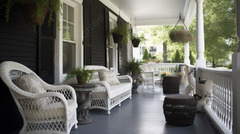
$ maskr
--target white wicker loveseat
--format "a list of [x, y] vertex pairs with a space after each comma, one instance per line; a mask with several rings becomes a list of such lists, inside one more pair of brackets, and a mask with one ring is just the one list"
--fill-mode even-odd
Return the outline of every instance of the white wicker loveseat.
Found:
[[118, 81], [119, 79], [120, 84], [111, 86], [108, 82], [104, 81], [100, 81], [99, 76], [99, 70], [102, 70], [109, 71], [107, 68], [102, 66], [89, 65], [84, 67], [86, 67], [86, 69], [93, 70], [94, 70], [93, 78], [91, 81], [91, 83], [95, 83], [98, 85], [92, 93], [92, 97], [93, 97], [90, 109], [100, 109], [107, 110], [108, 112], [108, 114], [110, 114], [110, 110], [117, 105], [121, 106], [121, 102], [129, 98], [131, 99], [132, 95], [132, 79], [131, 77], [127, 75], [121, 76], [117, 76]]
[[62, 85], [56, 86], [47, 84], [32, 71], [25, 66], [19, 63], [10, 61], [5, 61], [0, 64], [0, 75], [3, 81], [8, 87], [22, 117], [24, 122], [23, 127], [20, 132], [22, 134], [48, 134], [52, 133], [57, 134], [69, 134], [72, 127], [75, 125], [75, 128], [77, 128], [77, 122], [76, 111], [77, 105], [76, 96], [75, 92], [73, 88], [67, 85]]

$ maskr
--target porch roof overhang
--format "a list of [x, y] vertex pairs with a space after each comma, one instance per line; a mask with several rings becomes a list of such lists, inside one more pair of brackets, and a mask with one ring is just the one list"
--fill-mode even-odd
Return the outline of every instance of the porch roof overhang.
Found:
[[196, 4], [195, 0], [99, 0], [112, 6], [109, 7], [127, 21], [137, 26], [146, 25], [175, 25], [179, 18], [179, 14], [180, 12], [183, 20], [184, 18], [184, 23], [188, 26], [191, 24], [196, 15]]

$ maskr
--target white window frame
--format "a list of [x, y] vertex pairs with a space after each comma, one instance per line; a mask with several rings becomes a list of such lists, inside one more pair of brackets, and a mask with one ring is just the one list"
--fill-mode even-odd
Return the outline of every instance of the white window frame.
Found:
[[[82, 43], [83, 39], [83, 6], [82, 4], [83, 0], [62, 0], [60, 1], [74, 8], [74, 41], [73, 41], [75, 44], [75, 65], [76, 67], [81, 66], [83, 66], [83, 47]], [[66, 74], [63, 74], [63, 41], [69, 42], [72, 43], [72, 41], [67, 40], [63, 40], [63, 16], [59, 14], [57, 16], [60, 23], [60, 25], [59, 30], [58, 28], [56, 32], [55, 49], [55, 64], [54, 62], [55, 68], [55, 83], [58, 84], [63, 82], [66, 76]]]

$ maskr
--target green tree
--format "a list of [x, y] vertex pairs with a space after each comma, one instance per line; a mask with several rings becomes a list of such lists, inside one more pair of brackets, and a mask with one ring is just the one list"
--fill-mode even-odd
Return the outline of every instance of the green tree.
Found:
[[145, 60], [149, 60], [149, 55], [147, 49], [145, 49], [142, 59]]
[[190, 58], [190, 64], [193, 65], [195, 64], [195, 59], [192, 54], [192, 51], [190, 51], [189, 60]]
[[152, 57], [151, 53], [148, 53], [148, 58], [151, 59]]
[[235, 50], [236, 44], [236, 34], [235, 5], [234, 0], [221, 0], [223, 1], [215, 0], [208, 0], [204, 2], [204, 16], [205, 38], [205, 56], [208, 62], [212, 62], [212, 66], [216, 68], [217, 64], [221, 64], [221, 62], [229, 60], [228, 58], [228, 54]]
[[182, 62], [181, 57], [181, 56], [178, 49], [177, 49], [174, 54], [172, 58], [172, 63], [181, 63]]

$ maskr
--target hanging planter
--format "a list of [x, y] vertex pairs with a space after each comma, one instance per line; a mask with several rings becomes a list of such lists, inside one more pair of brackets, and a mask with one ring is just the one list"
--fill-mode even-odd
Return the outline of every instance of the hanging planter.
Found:
[[35, 25], [39, 25], [43, 24], [45, 17], [48, 11], [49, 11], [49, 21], [48, 19], [49, 25], [53, 20], [53, 15], [54, 13], [58, 14], [61, 10], [62, 6], [61, 0], [6, 0], [5, 9], [6, 7], [5, 14], [6, 12], [5, 18], [7, 23], [9, 21], [11, 9], [16, 5], [20, 5], [23, 15], [27, 23], [29, 23]]
[[169, 35], [170, 38], [172, 42], [186, 43], [194, 40], [193, 39], [193, 38], [189, 31], [183, 30], [172, 30]]
[[134, 34], [131, 36], [132, 43], [134, 48], [135, 47], [138, 47], [141, 41], [144, 41], [145, 39], [143, 35], [139, 37], [138, 35]]
[[182, 21], [184, 26], [185, 26], [185, 29], [188, 29], [185, 24], [182, 18], [181, 19], [181, 14], [179, 15], [179, 19], [178, 21], [174, 27], [173, 30], [171, 30], [169, 34], [169, 38], [170, 38], [172, 42], [185, 43], [192, 41], [193, 41], [193, 37], [192, 36], [188, 30], [183, 30], [175, 29], [177, 25], [180, 21]]
[[125, 23], [121, 25], [116, 27], [109, 32], [108, 37], [111, 35], [113, 36], [114, 43], [122, 43], [124, 41], [126, 44], [128, 41], [128, 36], [130, 31], [129, 29], [129, 25]]
[[37, 5], [35, 3], [31, 2], [31, 3], [22, 4], [21, 7], [22, 12], [26, 22], [30, 24], [36, 25], [39, 24], [43, 24], [44, 20], [48, 10], [48, 6], [46, 4], [43, 8], [42, 6], [42, 10], [41, 8], [42, 12], [39, 16], [37, 12], [38, 8], [37, 10]]
[[132, 43], [134, 47], [138, 47], [140, 43], [140, 39], [132, 39]]
[[113, 39], [115, 44], [116, 43], [120, 43], [122, 41], [123, 37], [123, 35], [116, 33], [112, 33]]

